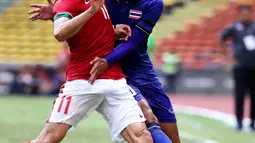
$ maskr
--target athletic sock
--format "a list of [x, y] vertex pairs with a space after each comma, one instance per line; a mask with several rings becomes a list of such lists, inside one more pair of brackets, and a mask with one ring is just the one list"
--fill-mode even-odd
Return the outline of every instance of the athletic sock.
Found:
[[147, 127], [151, 134], [153, 139], [154, 143], [172, 143], [172, 142], [169, 138], [161, 129], [159, 125], [160, 124], [158, 124], [154, 122], [150, 123], [147, 125]]

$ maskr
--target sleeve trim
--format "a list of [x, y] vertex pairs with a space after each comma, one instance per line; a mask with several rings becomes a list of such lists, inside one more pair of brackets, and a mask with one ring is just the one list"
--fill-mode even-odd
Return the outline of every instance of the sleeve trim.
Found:
[[152, 28], [156, 25], [154, 24], [153, 23], [142, 18], [139, 19], [139, 20], [152, 27]]
[[63, 12], [61, 13], [57, 13], [54, 18], [53, 20], [55, 21], [60, 18], [65, 17], [69, 19], [72, 19], [73, 18], [72, 14], [71, 14], [67, 12]]
[[148, 35], [150, 35], [150, 32], [149, 32], [141, 27], [142, 26], [136, 25], [135, 24], [136, 27]]

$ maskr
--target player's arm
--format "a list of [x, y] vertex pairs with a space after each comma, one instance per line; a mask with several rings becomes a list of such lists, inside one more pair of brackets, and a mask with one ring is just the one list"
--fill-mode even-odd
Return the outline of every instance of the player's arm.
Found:
[[62, 14], [57, 14], [54, 18], [54, 37], [60, 42], [66, 41], [69, 38], [73, 36], [79, 32], [83, 26], [96, 12], [91, 9], [89, 9], [79, 15], [75, 17], [71, 17], [73, 16], [66, 14], [68, 15]]
[[225, 47], [227, 39], [231, 37], [233, 37], [233, 26], [231, 25], [226, 28], [224, 29], [223, 30], [220, 35], [220, 44], [222, 48], [221, 47], [222, 51], [222, 54], [225, 55], [226, 55], [227, 51]]
[[140, 19], [136, 24], [134, 28], [132, 28], [132, 35], [128, 40], [128, 41], [118, 46], [115, 50], [105, 57], [108, 63], [108, 66], [110, 66], [114, 63], [118, 61], [133, 51], [137, 48], [139, 48], [139, 46], [141, 43], [146, 41], [151, 33], [154, 26], [160, 17], [162, 13], [163, 9], [163, 2], [160, 0], [158, 0], [151, 4], [146, 11], [143, 11], [143, 15]]
[[[64, 8], [66, 11], [62, 9], [61, 12], [57, 12], [57, 13], [54, 18], [54, 37], [60, 42], [66, 41], [69, 38], [73, 36], [78, 33], [86, 22], [103, 6], [104, 2], [104, 0], [91, 0], [91, 6], [89, 9], [82, 13], [74, 17], [73, 16], [72, 14], [76, 7], [72, 7], [72, 5], [65, 5]], [[61, 2], [57, 4], [61, 6]], [[69, 1], [68, 1], [69, 3], [71, 2]]]

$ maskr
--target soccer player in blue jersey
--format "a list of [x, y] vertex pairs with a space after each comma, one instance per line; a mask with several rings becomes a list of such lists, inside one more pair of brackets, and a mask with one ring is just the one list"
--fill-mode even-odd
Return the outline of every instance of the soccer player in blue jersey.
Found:
[[[150, 125], [154, 126], [159, 122], [162, 129], [170, 138], [174, 143], [179, 143], [180, 141], [177, 128], [175, 115], [170, 101], [168, 97], [162, 88], [161, 84], [151, 62], [147, 53], [147, 40], [152, 31], [153, 28], [160, 17], [163, 9], [163, 4], [162, 0], [106, 0], [108, 7], [109, 14], [111, 18], [113, 25], [117, 27], [120, 24], [126, 24], [130, 26], [132, 30], [132, 36], [126, 42], [120, 41], [116, 41], [116, 47], [114, 51], [107, 56], [103, 58], [96, 58], [92, 63], [94, 67], [91, 72], [92, 76], [92, 83], [96, 78], [96, 76], [102, 72], [106, 68], [116, 62], [120, 62], [123, 72], [128, 76], [127, 81], [130, 86], [138, 93], [135, 98], [139, 101], [139, 104], [143, 111], [148, 121], [148, 128], [150, 128]], [[157, 118], [153, 118], [152, 114], [148, 113], [150, 110], [149, 105], [148, 107], [145, 100], [140, 100], [145, 98], [149, 104], [153, 112]]]
[[[114, 26], [116, 27], [120, 24], [126, 24], [130, 26], [132, 30], [132, 36], [126, 41], [116, 41], [116, 49], [106, 57], [102, 58], [96, 57], [91, 63], [93, 67], [90, 80], [92, 84], [97, 76], [103, 72], [107, 68], [116, 62], [120, 62], [123, 72], [128, 76], [127, 81], [129, 84], [137, 94], [135, 97], [143, 111], [147, 121], [147, 126], [153, 137], [155, 143], [167, 143], [171, 142], [168, 137], [175, 143], [180, 143], [175, 115], [170, 101], [163, 89], [147, 53], [147, 40], [152, 31], [153, 28], [160, 17], [163, 9], [163, 4], [162, 0], [106, 0], [110, 17]], [[48, 20], [50, 15], [50, 5], [32, 5], [38, 8], [29, 12], [30, 13], [37, 13], [29, 18], [32, 20], [38, 20], [36, 19]], [[168, 135], [166, 136], [161, 130], [161, 128]]]

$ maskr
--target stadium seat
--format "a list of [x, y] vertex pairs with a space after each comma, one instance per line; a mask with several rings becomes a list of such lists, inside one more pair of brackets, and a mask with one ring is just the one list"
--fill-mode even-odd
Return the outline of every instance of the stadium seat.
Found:
[[[197, 69], [200, 68], [204, 68], [205, 64], [203, 58], [203, 57], [196, 59], [196, 54], [209, 52], [209, 53], [213, 51], [212, 55], [213, 55], [214, 58], [221, 58], [221, 51], [220, 47], [218, 43], [219, 34], [221, 30], [232, 22], [238, 19], [238, 17], [237, 13], [235, 9], [236, 8], [236, 4], [231, 4], [215, 8], [214, 14], [212, 16], [206, 15], [205, 14], [200, 17], [202, 22], [199, 24], [195, 24], [194, 22], [190, 21], [186, 21], [185, 26], [185, 30], [181, 34], [177, 36], [172, 39], [165, 39], [166, 42], [164, 44], [170, 45], [171, 43], [171, 47], [176, 47], [179, 54], [186, 66], [186, 68], [193, 68]], [[167, 49], [164, 49], [160, 52], [162, 52]]]
[[[26, 64], [30, 63], [37, 64], [51, 64], [49, 65], [55, 64], [55, 61], [58, 49], [60, 47], [58, 42], [53, 38], [52, 33], [53, 29], [52, 28], [52, 22], [46, 22], [42, 21], [34, 22], [29, 21], [27, 11], [31, 10], [28, 6], [32, 3], [38, 3], [38, 0], [30, 0], [28, 1], [22, 1], [18, 3], [13, 3], [11, 7], [5, 8], [0, 15], [1, 20], [0, 23], [0, 50], [1, 56], [0, 54], [1, 61], [6, 61], [10, 60], [11, 63], [19, 63]], [[1, 0], [0, 12], [3, 3]]]

